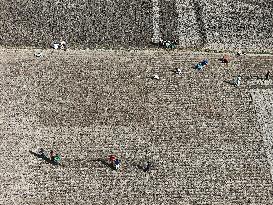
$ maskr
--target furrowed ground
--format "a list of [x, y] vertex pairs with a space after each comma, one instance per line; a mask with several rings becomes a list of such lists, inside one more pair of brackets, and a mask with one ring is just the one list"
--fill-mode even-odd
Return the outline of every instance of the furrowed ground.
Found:
[[[227, 67], [217, 61], [223, 54], [198, 53], [174, 51], [150, 50], [120, 51], [110, 50], [77, 51], [69, 50], [67, 52], [44, 50], [41, 58], [34, 58], [35, 50], [1, 49], [0, 54], [1, 74], [1, 98], [0, 197], [0, 204], [154, 204], [272, 204], [272, 183], [270, 171], [270, 152], [267, 141], [273, 133], [266, 133], [266, 123], [270, 123], [272, 79], [267, 82], [255, 79], [263, 76], [267, 70], [272, 70], [272, 56], [249, 55], [238, 57], [232, 56], [232, 63]], [[34, 156], [29, 151], [36, 152], [40, 146], [47, 150], [55, 150], [62, 155], [62, 166], [56, 167]], [[107, 156], [115, 153], [122, 161], [121, 169], [117, 172], [97, 160]], [[202, 72], [198, 72], [191, 67], [204, 58], [209, 58], [209, 66]], [[145, 173], [137, 167], [147, 160], [153, 161], [154, 166], [150, 173]], [[242, 85], [237, 88], [225, 82], [231, 80], [238, 74], [242, 74]], [[179, 77], [172, 71], [179, 66], [184, 73]], [[149, 79], [154, 74], [161, 76], [159, 81]], [[262, 101], [259, 95], [264, 96]]]
[[0, 23], [0, 44], [5, 46], [20, 47], [28, 46], [43, 47], [48, 47], [54, 41], [64, 40], [69, 42], [69, 46], [76, 48], [85, 48], [104, 47], [109, 48], [138, 46], [142, 47], [151, 41], [152, 33], [152, 3], [148, 0], [120, 0], [116, 1], [108, 0], [83, 0], [79, 1], [71, 0], [63, 0], [59, 1], [53, 0], [47, 1], [37, 0], [33, 1], [0, 1], [0, 16], [2, 20]]
[[[29, 46], [48, 48], [53, 41], [65, 40], [71, 48], [114, 48], [121, 47], [125, 48], [140, 47], [151, 47], [152, 38], [156, 32], [158, 36], [168, 40], [173, 39], [179, 40], [179, 45], [184, 48], [205, 48], [215, 50], [233, 50], [244, 49], [249, 51], [262, 52], [272, 52], [273, 46], [273, 5], [271, 0], [242, 0], [238, 1], [226, 0], [124, 0], [83, 0], [79, 1], [71, 0], [50, 0], [46, 1], [38, 0], [18, 1], [2, 0], [0, 3], [0, 45], [14, 48]], [[158, 16], [156, 17], [154, 5], [158, 6]], [[157, 31], [153, 30], [157, 27]]]

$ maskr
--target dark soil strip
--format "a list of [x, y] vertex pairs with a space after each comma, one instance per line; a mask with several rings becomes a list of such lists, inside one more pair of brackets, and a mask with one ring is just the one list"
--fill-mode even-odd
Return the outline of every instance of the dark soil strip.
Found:
[[115, 0], [110, 1], [94, 0], [72, 1], [73, 0], [55, 2], [38, 0], [34, 2], [32, 1], [17, 2], [5, 1], [0, 3], [0, 9], [1, 7], [0, 16], [2, 20], [0, 23], [0, 45], [17, 47], [18, 46], [48, 47], [54, 39], [58, 40], [62, 39], [68, 42], [69, 47], [115, 47], [146, 46], [152, 37], [152, 3], [148, 0]]
[[164, 40], [176, 40], [178, 39], [177, 30], [178, 24], [177, 26], [178, 19], [178, 15], [177, 11], [176, 4], [175, 0], [168, 1], [164, 0], [160, 0], [159, 2], [160, 10], [160, 30]]
[[200, 2], [196, 0], [194, 2], [194, 10], [196, 15], [196, 19], [199, 26], [199, 29], [201, 41], [203, 46], [208, 42], [207, 37], [207, 33], [204, 21], [204, 13], [203, 8]]

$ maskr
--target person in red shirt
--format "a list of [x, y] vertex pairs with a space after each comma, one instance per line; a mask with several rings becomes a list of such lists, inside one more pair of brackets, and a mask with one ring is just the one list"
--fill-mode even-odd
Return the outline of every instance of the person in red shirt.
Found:
[[112, 163], [115, 161], [116, 157], [115, 155], [110, 155], [109, 157], [109, 161]]

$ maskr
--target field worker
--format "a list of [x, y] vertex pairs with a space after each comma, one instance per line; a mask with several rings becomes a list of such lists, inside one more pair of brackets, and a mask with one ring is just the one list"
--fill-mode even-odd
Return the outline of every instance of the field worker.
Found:
[[203, 65], [202, 67], [201, 63], [197, 63], [199, 64], [196, 64], [195, 68], [199, 71], [203, 69]]
[[39, 148], [38, 153], [42, 158], [45, 158], [46, 157], [45, 150], [43, 148]]
[[35, 53], [34, 56], [37, 57], [41, 57], [42, 55], [42, 53], [40, 51], [39, 53]]
[[66, 42], [65, 41], [61, 41], [59, 45], [60, 45], [60, 49], [65, 50], [66, 50]]
[[205, 59], [204, 60], [198, 63], [195, 67], [198, 71], [202, 70], [204, 67], [208, 65], [208, 61], [209, 60]]
[[170, 47], [171, 49], [175, 49], [176, 48], [176, 44], [177, 44], [175, 40], [172, 40], [171, 43]]
[[148, 161], [146, 166], [144, 166], [143, 171], [146, 172], [150, 171], [151, 167], [151, 163]]
[[164, 41], [161, 37], [159, 40], [159, 46], [163, 47], [164, 45]]
[[53, 46], [54, 49], [59, 49], [60, 44], [58, 43], [54, 43]]
[[221, 62], [226, 64], [227, 66], [229, 62], [227, 54], [226, 56], [225, 54], [221, 60]]
[[245, 55], [246, 53], [240, 50], [237, 52], [237, 56]]
[[166, 41], [165, 46], [167, 48], [171, 48], [171, 42], [170, 41]]
[[242, 51], [240, 49], [237, 53], [237, 56], [241, 56], [242, 55]]
[[110, 155], [109, 158], [110, 163], [114, 163], [114, 162], [116, 158], [116, 156], [114, 155]]
[[234, 81], [234, 83], [237, 87], [240, 86], [241, 78], [241, 76], [237, 76]]
[[116, 171], [117, 170], [118, 170], [120, 166], [120, 162], [121, 163], [119, 159], [115, 159], [114, 163]]
[[153, 79], [159, 80], [159, 76], [156, 74], [152, 76], [152, 80]]
[[203, 66], [207, 66], [208, 64], [208, 60], [206, 59], [202, 61], [201, 64]]
[[181, 75], [182, 74], [182, 70], [179, 68], [176, 69], [176, 74]]
[[59, 163], [61, 159], [59, 154], [56, 154], [54, 157], [54, 161], [56, 164], [60, 164]]

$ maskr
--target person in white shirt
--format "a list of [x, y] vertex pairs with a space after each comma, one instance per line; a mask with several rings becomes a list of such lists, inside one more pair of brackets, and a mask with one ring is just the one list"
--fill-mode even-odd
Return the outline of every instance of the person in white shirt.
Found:
[[54, 49], [58, 49], [60, 44], [58, 43], [54, 43], [53, 46]]
[[60, 49], [65, 50], [66, 50], [66, 42], [65, 41], [61, 41], [60, 44]]
[[156, 74], [152, 76], [152, 80], [153, 79], [159, 80], [159, 76]]
[[240, 86], [241, 78], [241, 76], [237, 76], [234, 81], [235, 86], [238, 86], [236, 87]]
[[177, 68], [175, 72], [176, 74], [181, 75], [182, 74], [182, 70], [179, 68]]

